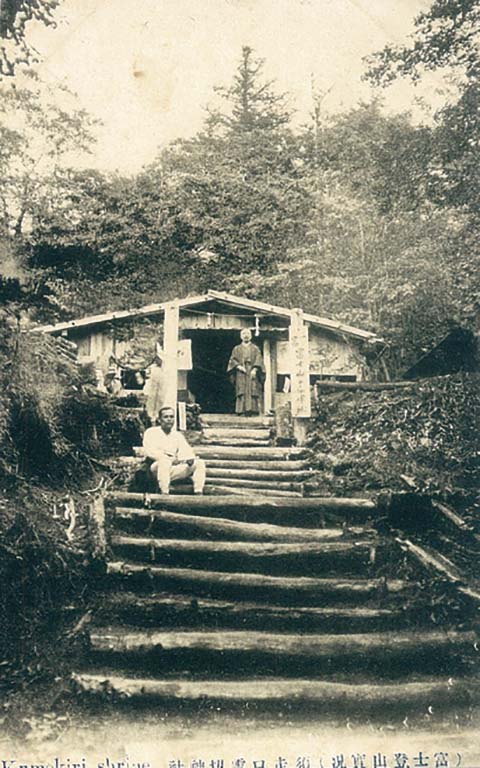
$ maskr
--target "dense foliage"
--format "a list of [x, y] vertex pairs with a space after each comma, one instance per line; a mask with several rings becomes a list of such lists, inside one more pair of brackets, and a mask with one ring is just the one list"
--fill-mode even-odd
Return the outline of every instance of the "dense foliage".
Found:
[[[386, 357], [395, 376], [455, 324], [473, 323], [479, 304], [479, 179], [478, 2], [474, 0], [432, 0], [431, 8], [418, 16], [411, 44], [383, 50], [369, 61], [367, 77], [382, 87], [400, 76], [421, 79], [425, 71], [446, 67], [454, 80], [457, 94], [425, 125], [414, 125], [409, 115], [386, 115], [380, 98], [327, 118], [319, 95], [314, 97], [309, 124], [294, 129], [288, 100], [264, 80], [262, 64], [248, 47], [243, 48], [233, 83], [216, 91], [221, 105], [208, 113], [202, 130], [191, 138], [174, 142], [133, 178], [70, 167], [71, 153], [88, 152], [93, 142], [92, 123], [64, 90], [49, 91], [32, 72], [4, 79], [0, 89], [0, 300], [10, 309], [0, 317], [0, 481], [8, 496], [0, 500], [0, 578], [4, 587], [0, 607], [9, 628], [0, 651], [10, 660], [28, 650], [33, 677], [43, 675], [37, 658], [38, 623], [78, 590], [85, 552], [66, 543], [64, 527], [49, 514], [56, 495], [76, 490], [83, 476], [89, 479], [106, 453], [138, 442], [138, 422], [117, 419], [105, 398], [94, 392], [48, 338], [22, 333], [20, 323], [134, 306], [216, 287], [335, 317], [381, 333], [391, 342]], [[329, 395], [320, 401], [311, 445], [334, 456], [329, 471], [320, 474], [317, 490], [341, 495], [404, 487], [399, 475], [409, 474], [423, 491], [446, 494], [474, 511], [478, 484], [478, 377], [457, 377], [417, 384], [400, 392]], [[15, 75], [35, 58], [24, 37], [30, 19], [50, 25], [60, 0], [3, 0], [0, 4], [0, 75]]]
[[27, 23], [33, 20], [48, 26], [55, 26], [54, 12], [61, 0], [2, 0], [0, 7], [0, 39], [3, 43], [0, 47], [0, 75], [13, 76], [15, 72], [15, 68], [18, 64], [29, 63], [35, 58], [35, 53], [28, 44], [25, 34]]
[[393, 391], [324, 393], [318, 398], [316, 419], [311, 434], [311, 444], [318, 452], [332, 455], [331, 471], [319, 473], [317, 490], [341, 495], [388, 490], [404, 491], [407, 487], [403, 478], [410, 478], [418, 491], [438, 495], [466, 509], [478, 520], [480, 465], [478, 450], [478, 425], [480, 421], [479, 374], [459, 374], [412, 383], [410, 387]]
[[114, 409], [106, 396], [100, 393], [89, 383], [88, 376], [66, 355], [61, 353], [53, 338], [44, 335], [22, 332], [13, 314], [3, 314], [0, 319], [0, 478], [4, 487], [13, 486], [20, 480], [47, 482], [60, 488], [66, 483], [72, 489], [78, 488], [83, 480], [91, 478], [97, 469], [99, 460], [113, 452], [129, 446], [139, 439], [141, 424], [130, 423]]
[[[72, 145], [88, 150], [92, 128], [83, 112], [54, 109], [35, 81], [7, 94], [10, 107], [24, 114], [23, 130], [3, 119], [0, 128], [7, 141], [0, 145], [0, 164], [7, 182], [1, 197], [0, 247], [13, 268], [3, 274], [17, 279], [36, 299], [36, 316], [63, 317], [147, 303], [215, 287], [329, 315], [381, 333], [391, 344], [385, 360], [394, 377], [455, 325], [472, 324], [478, 311], [480, 276], [476, 248], [478, 237], [478, 98], [475, 19], [476, 5], [466, 0], [435, 0], [430, 10], [419, 16], [411, 46], [388, 48], [370, 59], [368, 77], [382, 85], [401, 75], [421, 78], [424, 70], [449, 66], [458, 93], [427, 125], [414, 125], [408, 114], [387, 116], [379, 99], [333, 116], [323, 114], [321, 95], [314, 98], [310, 122], [294, 130], [288, 100], [263, 78], [262, 62], [245, 46], [232, 85], [217, 89], [218, 107], [207, 112], [203, 129], [192, 138], [173, 142], [143, 171], [132, 178], [86, 170], [68, 170], [68, 153]], [[31, 162], [36, 148], [26, 137], [37, 131], [47, 149], [44, 169]], [[0, 284], [0, 289], [12, 292], [12, 284]]]

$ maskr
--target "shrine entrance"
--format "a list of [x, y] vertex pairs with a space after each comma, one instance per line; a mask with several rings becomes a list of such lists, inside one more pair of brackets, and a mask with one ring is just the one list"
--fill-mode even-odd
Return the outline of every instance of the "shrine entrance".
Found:
[[239, 332], [235, 330], [201, 329], [203, 330], [184, 330], [183, 337], [191, 339], [192, 346], [192, 370], [188, 371], [187, 380], [187, 386], [204, 413], [233, 413], [235, 404], [234, 388], [227, 374], [227, 366], [233, 347], [239, 343]]

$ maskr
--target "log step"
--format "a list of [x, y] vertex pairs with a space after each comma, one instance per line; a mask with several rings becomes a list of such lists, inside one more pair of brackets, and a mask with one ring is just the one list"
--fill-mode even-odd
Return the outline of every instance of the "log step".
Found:
[[255, 572], [285, 574], [321, 574], [326, 572], [356, 573], [365, 571], [369, 563], [375, 562], [376, 550], [376, 541], [313, 542], [279, 543], [215, 541], [199, 541], [118, 535], [111, 537], [111, 545], [117, 557], [167, 565], [176, 567], [211, 568], [221, 571], [228, 571], [241, 569], [247, 572]]
[[[270, 439], [260, 438], [234, 437], [221, 437], [219, 436], [215, 437], [211, 436], [211, 437], [206, 438], [206, 442], [202, 445], [209, 446], [242, 447], [246, 448], [269, 447], [271, 446]], [[196, 450], [197, 455], [202, 455], [199, 450]]]
[[196, 627], [252, 629], [261, 629], [265, 627], [282, 631], [288, 630], [330, 632], [367, 631], [399, 628], [414, 617], [418, 627], [420, 616], [415, 609], [407, 610], [402, 606], [396, 608], [344, 607], [308, 607], [276, 606], [264, 603], [220, 600], [206, 597], [193, 599], [182, 594], [160, 593], [144, 596], [131, 592], [116, 592], [102, 595], [96, 620], [115, 619], [125, 625], [173, 627], [177, 628]]
[[244, 427], [249, 428], [259, 426], [274, 426], [274, 417], [265, 415], [249, 416], [248, 417], [236, 414], [222, 414], [202, 413], [201, 418], [202, 424], [205, 426], [213, 425], [218, 426], [233, 426], [240, 428]]
[[203, 432], [203, 437], [207, 442], [213, 439], [229, 440], [230, 438], [234, 439], [241, 438], [239, 439], [264, 440], [270, 440], [270, 427], [263, 427], [254, 429], [248, 428], [239, 429], [233, 428], [224, 428], [216, 427], [214, 428], [206, 428]]
[[273, 446], [269, 445], [264, 447], [260, 446], [247, 447], [228, 445], [223, 446], [207, 445], [201, 443], [195, 446], [195, 452], [199, 457], [207, 459], [211, 458], [244, 460], [242, 459], [269, 461], [294, 459], [295, 460], [304, 459], [308, 457], [308, 451], [304, 448], [300, 448], [289, 446]]
[[303, 487], [301, 482], [273, 480], [270, 483], [268, 480], [233, 477], [231, 476], [212, 477], [207, 473], [206, 487], [213, 484], [220, 485], [226, 488], [239, 488], [247, 490], [256, 490], [260, 492], [264, 491], [295, 491], [302, 494]]
[[114, 512], [115, 525], [133, 523], [134, 528], [141, 526], [144, 530], [148, 528], [149, 532], [160, 530], [165, 535], [190, 535], [194, 537], [207, 536], [229, 540], [297, 542], [318, 542], [339, 540], [349, 536], [368, 535], [373, 536], [373, 530], [359, 527], [349, 529], [339, 528], [309, 528], [291, 527], [259, 523], [250, 523], [218, 518], [171, 512], [166, 510], [123, 507], [117, 507]]
[[206, 419], [202, 416], [202, 424], [203, 432], [213, 429], [230, 430], [241, 431], [255, 429], [264, 429], [270, 431], [276, 427], [273, 419], [267, 420], [250, 421], [246, 419], [242, 421], [240, 418], [234, 419], [231, 421], [218, 421], [214, 419]]
[[[191, 481], [185, 480], [186, 481], [175, 482], [171, 483], [170, 488], [170, 495], [184, 497], [193, 497], [193, 485]], [[203, 493], [204, 496], [212, 496], [216, 495], [214, 489], [209, 487], [205, 486]]]
[[431, 655], [473, 652], [478, 638], [475, 632], [462, 632], [439, 630], [425, 630], [420, 633], [408, 631], [367, 633], [363, 634], [310, 634], [223, 630], [209, 631], [160, 631], [153, 629], [133, 630], [122, 627], [103, 627], [90, 632], [90, 648], [95, 653], [129, 654], [135, 656], [143, 656], [154, 653], [164, 656], [168, 653], [181, 651], [268, 655], [277, 658], [307, 658], [311, 660], [343, 660], [352, 659], [363, 664], [368, 657], [381, 663], [392, 663], [395, 659]]
[[207, 468], [207, 478], [219, 478], [239, 480], [276, 481], [294, 483], [299, 483], [303, 480], [311, 477], [311, 472], [307, 470], [300, 471], [289, 469], [278, 471], [267, 469], [262, 470], [246, 468], [220, 468], [208, 463]]
[[[151, 509], [182, 509], [190, 511], [201, 512], [243, 513], [248, 510], [276, 513], [284, 511], [292, 511], [296, 513], [316, 512], [321, 513], [330, 512], [341, 515], [355, 515], [359, 517], [366, 517], [375, 513], [376, 509], [376, 503], [368, 499], [343, 497], [321, 497], [301, 498], [293, 501], [281, 498], [277, 499], [262, 498], [261, 494], [250, 494], [248, 498], [240, 501], [228, 495], [209, 498], [200, 495], [189, 497], [176, 497], [159, 494], [145, 494], [121, 491], [110, 491], [105, 496], [106, 501], [112, 504], [137, 507], [146, 506]], [[297, 514], [298, 522], [303, 515]]]
[[[252, 461], [208, 459], [207, 464], [207, 475], [212, 476], [227, 477], [232, 476], [271, 479], [287, 479], [304, 477], [308, 478], [312, 474], [305, 461]], [[144, 466], [145, 459], [137, 456], [121, 456], [109, 461], [113, 465], [118, 464], [123, 466], [140, 467]], [[222, 474], [216, 470], [223, 470]]]
[[[252, 493], [252, 489], [248, 488], [225, 485], [224, 486], [221, 479], [212, 479], [209, 483], [207, 489], [207, 495], [218, 495], [222, 496], [226, 494], [233, 496], [240, 496], [244, 498], [250, 497]], [[301, 491], [280, 490], [282, 489], [274, 490], [266, 488], [262, 488], [261, 491], [262, 496], [274, 498], [302, 498], [303, 494]]]
[[308, 703], [327, 713], [333, 711], [384, 711], [387, 707], [403, 717], [407, 715], [412, 718], [416, 709], [420, 712], [426, 711], [428, 707], [467, 707], [477, 702], [480, 689], [479, 684], [460, 678], [426, 679], [416, 682], [388, 684], [379, 684], [375, 682], [352, 684], [320, 680], [279, 678], [261, 679], [211, 679], [195, 681], [180, 678], [167, 680], [146, 678], [137, 678], [101, 673], [97, 674], [74, 674], [71, 679], [75, 694], [97, 695], [104, 698], [114, 696], [122, 703], [159, 702], [198, 702], [203, 711], [206, 702], [215, 703], [271, 702], [288, 705], [297, 704], [303, 707]]
[[241, 595], [244, 600], [251, 594], [255, 600], [266, 600], [273, 603], [301, 605], [325, 605], [325, 600], [356, 604], [374, 598], [378, 599], [388, 596], [393, 597], [410, 593], [415, 584], [397, 579], [388, 580], [376, 578], [366, 579], [342, 578], [294, 577], [283, 577], [252, 573], [229, 573], [188, 568], [175, 568], [141, 564], [125, 561], [116, 561], [107, 563], [107, 575], [113, 579], [113, 584], [117, 579], [131, 581], [133, 586], [152, 588], [155, 582], [160, 582], [163, 589], [174, 589], [196, 595], [206, 595], [210, 597], [223, 597], [227, 594]]
[[212, 458], [208, 460], [207, 467], [208, 472], [214, 469], [237, 470], [243, 471], [252, 470], [257, 470], [263, 472], [304, 472], [310, 474], [311, 472], [306, 461], [302, 460], [295, 461], [286, 459], [282, 461], [271, 460], [269, 461], [241, 460], [233, 459], [216, 459]]

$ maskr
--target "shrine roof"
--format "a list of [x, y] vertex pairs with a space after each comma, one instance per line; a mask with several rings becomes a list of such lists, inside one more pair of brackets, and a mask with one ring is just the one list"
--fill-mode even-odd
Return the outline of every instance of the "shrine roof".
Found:
[[[33, 330], [41, 332], [54, 334], [66, 331], [101, 325], [125, 319], [164, 315], [166, 307], [174, 303], [178, 304], [179, 311], [218, 312], [220, 307], [225, 314], [237, 314], [240, 309], [248, 316], [263, 316], [278, 317], [288, 321], [292, 316], [295, 310], [214, 290], [210, 290], [203, 294], [177, 299], [166, 302], [147, 305], [139, 308], [109, 312], [37, 327]], [[335, 334], [349, 336], [372, 343], [383, 341], [376, 334], [332, 319], [319, 316], [308, 313], [303, 313], [304, 320], [311, 325], [325, 329]]]

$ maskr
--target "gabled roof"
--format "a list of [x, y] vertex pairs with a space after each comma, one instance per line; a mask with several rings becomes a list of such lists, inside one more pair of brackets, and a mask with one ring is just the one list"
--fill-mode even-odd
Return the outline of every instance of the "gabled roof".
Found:
[[[210, 290], [204, 294], [176, 300], [180, 309], [187, 309], [211, 301], [219, 302], [228, 306], [241, 308], [252, 312], [252, 315], [274, 315], [289, 319], [292, 315], [291, 309], [270, 304], [214, 290]], [[156, 315], [163, 315], [165, 308], [171, 302], [163, 302], [144, 306], [140, 308], [88, 316], [83, 318], [37, 327], [36, 331], [55, 334], [64, 331], [100, 325], [118, 320]], [[306, 322], [337, 334], [350, 336], [373, 343], [383, 341], [375, 334], [337, 321], [307, 313], [305, 313], [304, 318]]]
[[469, 328], [457, 327], [451, 330], [431, 349], [420, 357], [407, 371], [402, 374], [402, 379], [411, 380], [427, 377], [453, 374], [461, 371], [470, 372], [477, 370], [477, 346], [474, 333]]

